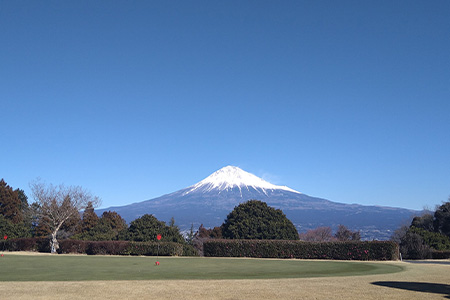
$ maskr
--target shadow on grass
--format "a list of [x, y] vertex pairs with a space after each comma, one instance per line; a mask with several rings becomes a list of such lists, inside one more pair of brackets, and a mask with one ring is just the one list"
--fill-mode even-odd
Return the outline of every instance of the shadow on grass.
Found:
[[421, 292], [439, 294], [443, 294], [446, 298], [450, 299], [450, 285], [444, 284], [429, 283], [419, 282], [408, 282], [386, 281], [381, 281], [377, 282], [374, 282], [371, 284], [380, 286], [400, 289]]

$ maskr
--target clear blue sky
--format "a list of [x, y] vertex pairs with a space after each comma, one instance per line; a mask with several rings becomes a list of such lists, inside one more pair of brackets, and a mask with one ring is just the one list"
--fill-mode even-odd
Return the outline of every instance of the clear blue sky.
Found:
[[38, 177], [52, 184], [80, 185], [102, 198], [104, 207], [143, 201], [190, 186], [226, 165], [234, 165], [276, 184], [285, 185], [309, 195], [340, 202], [402, 207], [415, 209], [432, 208], [450, 197], [450, 1], [123, 1], [0, 1], [0, 177], [14, 188], [23, 188], [31, 199], [29, 183]]

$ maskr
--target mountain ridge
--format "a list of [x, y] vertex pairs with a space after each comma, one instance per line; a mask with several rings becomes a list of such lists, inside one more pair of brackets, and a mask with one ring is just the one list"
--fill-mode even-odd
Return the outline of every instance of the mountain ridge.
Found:
[[107, 210], [113, 210], [120, 214], [128, 223], [146, 213], [152, 214], [159, 219], [167, 222], [173, 217], [181, 230], [186, 231], [193, 225], [195, 229], [202, 224], [206, 227], [220, 226], [228, 214], [239, 204], [253, 199], [263, 201], [274, 208], [281, 209], [294, 224], [299, 232], [302, 232], [322, 226], [329, 226], [335, 229], [342, 224], [353, 230], [360, 230], [362, 238], [385, 240], [404, 222], [410, 220], [413, 215], [417, 215], [420, 212], [407, 209], [382, 206], [366, 206], [358, 204], [346, 204], [310, 196], [287, 187], [274, 185], [254, 175], [234, 166], [226, 166], [197, 183], [188, 187], [153, 199], [122, 206], [118, 206], [97, 210], [98, 215]]

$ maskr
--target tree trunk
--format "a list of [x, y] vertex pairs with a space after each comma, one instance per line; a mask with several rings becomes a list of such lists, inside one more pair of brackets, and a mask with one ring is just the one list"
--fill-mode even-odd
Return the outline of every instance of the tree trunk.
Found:
[[51, 253], [57, 253], [57, 251], [59, 248], [59, 244], [56, 237], [58, 231], [56, 230], [52, 232], [51, 237], [50, 243]]

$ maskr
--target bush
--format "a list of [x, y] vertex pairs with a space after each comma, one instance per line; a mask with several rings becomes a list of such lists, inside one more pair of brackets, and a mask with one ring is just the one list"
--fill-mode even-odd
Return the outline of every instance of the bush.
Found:
[[199, 253], [196, 248], [195, 249], [192, 245], [184, 244], [183, 247], [183, 252], [182, 256], [199, 256]]
[[27, 251], [46, 252], [50, 252], [49, 239], [47, 238], [19, 238], [15, 239], [9, 239], [0, 241], [0, 245], [1, 249], [4, 249], [8, 251]]
[[431, 258], [431, 250], [429, 246], [425, 243], [421, 235], [415, 233], [410, 230], [408, 230], [405, 235], [401, 238], [400, 247], [400, 251], [402, 254], [403, 258], [410, 259], [422, 259]]
[[[199, 256], [197, 250], [192, 246], [185, 244], [170, 242], [143, 242], [121, 241], [88, 241], [67, 239], [59, 242], [60, 246], [58, 253], [66, 254], [71, 253], [94, 255], [137, 255], [154, 256], [158, 255], [163, 256]], [[6, 241], [0, 241], [0, 250], [13, 251], [25, 251], [50, 252], [49, 238], [23, 238], [21, 239], [9, 239]]]
[[68, 254], [69, 253], [85, 254], [86, 252], [87, 244], [88, 242], [80, 240], [75, 240], [67, 239], [59, 242], [60, 249], [59, 247], [58, 253]]
[[130, 242], [126, 241], [87, 241], [85, 250], [86, 254], [91, 255], [122, 255], [128, 251], [126, 250], [130, 247]]
[[450, 251], [446, 250], [448, 251], [432, 251], [431, 253], [432, 259], [450, 259]]
[[159, 243], [153, 242], [130, 242], [128, 247], [123, 254], [134, 255], [154, 256], [158, 255], [163, 256], [183, 256], [183, 244], [176, 243], [172, 242], [163, 242]]
[[431, 232], [423, 229], [412, 226], [410, 228], [410, 232], [420, 235], [423, 239], [424, 243], [434, 250], [450, 250], [450, 238], [447, 236], [443, 234], [435, 232]]
[[298, 241], [272, 240], [208, 240], [203, 243], [205, 256], [214, 257], [247, 257], [270, 258], [286, 258], [309, 259], [326, 259], [349, 260], [398, 260], [398, 246], [396, 243], [387, 241], [383, 242], [336, 242], [314, 243]]
[[11, 239], [6, 241], [6, 243], [5, 248], [6, 248], [10, 251], [36, 251], [38, 250], [37, 243], [36, 239], [30, 238], [20, 238], [16, 239]]

